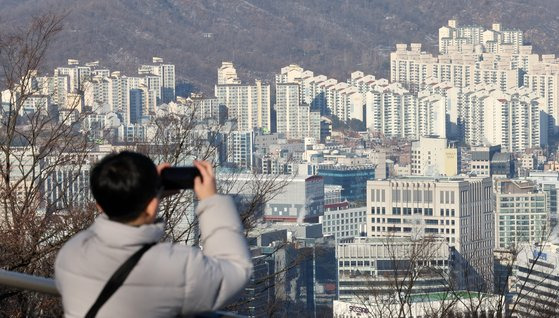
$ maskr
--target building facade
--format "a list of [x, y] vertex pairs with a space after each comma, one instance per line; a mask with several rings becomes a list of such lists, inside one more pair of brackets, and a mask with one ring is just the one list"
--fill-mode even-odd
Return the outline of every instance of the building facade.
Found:
[[492, 275], [494, 240], [494, 212], [492, 183], [490, 178], [473, 178], [402, 177], [386, 180], [367, 181], [367, 229], [368, 237], [423, 237], [428, 236], [444, 238], [457, 254], [453, 257], [458, 262], [454, 265], [457, 269], [463, 262], [463, 277], [456, 277], [459, 283], [479, 290], [492, 288]]

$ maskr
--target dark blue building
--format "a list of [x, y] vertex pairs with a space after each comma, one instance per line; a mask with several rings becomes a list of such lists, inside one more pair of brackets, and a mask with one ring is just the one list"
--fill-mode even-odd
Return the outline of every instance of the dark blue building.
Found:
[[366, 202], [366, 191], [367, 181], [375, 178], [375, 166], [320, 166], [318, 169], [318, 175], [323, 177], [325, 185], [337, 185], [342, 186], [341, 196], [342, 200], [346, 200], [350, 202]]

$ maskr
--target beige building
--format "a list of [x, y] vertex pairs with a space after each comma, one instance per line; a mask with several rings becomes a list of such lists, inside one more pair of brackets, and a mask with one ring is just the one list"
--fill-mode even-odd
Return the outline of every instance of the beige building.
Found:
[[387, 180], [375, 180], [367, 182], [367, 232], [369, 237], [403, 236], [408, 237], [431, 236], [444, 238], [458, 253], [456, 260], [464, 260], [472, 267], [473, 272], [464, 267], [465, 278], [464, 284], [473, 285], [477, 288], [485, 281], [485, 287], [492, 287], [492, 275], [494, 240], [494, 212], [492, 183], [490, 178], [444, 178], [422, 177], [401, 177]]
[[459, 172], [459, 164], [460, 160], [459, 155], [459, 151], [455, 144], [449, 143], [446, 138], [441, 138], [437, 136], [427, 136], [423, 137], [420, 137], [419, 141], [412, 142], [411, 155], [411, 175], [432, 176], [456, 176]]

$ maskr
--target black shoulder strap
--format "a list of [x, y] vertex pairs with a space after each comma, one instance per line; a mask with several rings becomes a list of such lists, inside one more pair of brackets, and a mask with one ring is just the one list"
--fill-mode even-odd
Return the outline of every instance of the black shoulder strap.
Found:
[[132, 255], [125, 263], [123, 263], [111, 277], [104, 287], [97, 299], [91, 308], [90, 308], [85, 317], [88, 318], [94, 318], [97, 314], [99, 310], [104, 304], [118, 289], [123, 283], [132, 270], [146, 251], [157, 243], [151, 243], [145, 245], [139, 250]]

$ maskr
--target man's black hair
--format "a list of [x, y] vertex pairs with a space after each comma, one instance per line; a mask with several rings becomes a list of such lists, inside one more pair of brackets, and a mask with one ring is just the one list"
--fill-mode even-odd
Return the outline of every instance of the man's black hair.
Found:
[[123, 151], [123, 152], [108, 155], [98, 162], [91, 171], [90, 183], [93, 196], [99, 205], [111, 220], [125, 223], [136, 219], [144, 211], [148, 204], [157, 194], [160, 189], [160, 179], [155, 165], [151, 159], [144, 155], [135, 152]]

